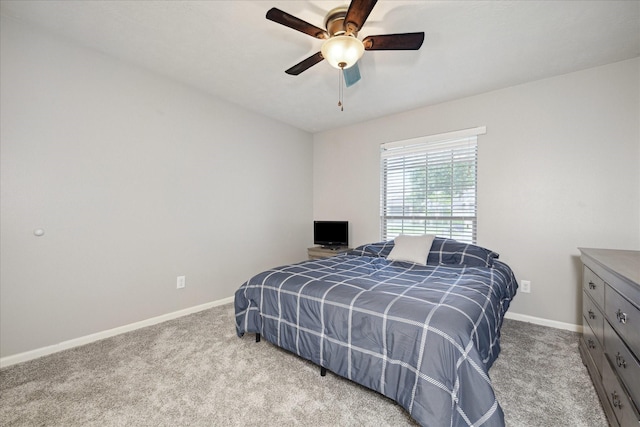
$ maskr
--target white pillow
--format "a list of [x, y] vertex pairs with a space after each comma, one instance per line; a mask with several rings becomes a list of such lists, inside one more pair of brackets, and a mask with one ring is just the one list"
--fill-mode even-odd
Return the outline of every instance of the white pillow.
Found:
[[426, 234], [418, 236], [400, 235], [394, 239], [394, 247], [386, 258], [389, 260], [403, 261], [410, 262], [421, 265], [426, 265], [427, 258], [435, 236]]

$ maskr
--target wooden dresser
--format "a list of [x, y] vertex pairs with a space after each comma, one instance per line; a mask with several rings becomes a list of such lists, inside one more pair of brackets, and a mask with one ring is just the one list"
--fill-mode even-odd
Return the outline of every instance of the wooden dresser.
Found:
[[640, 251], [633, 251], [580, 248], [583, 267], [582, 291], [583, 295], [583, 333], [579, 348], [584, 363], [587, 367], [610, 424], [614, 426], [640, 426]]

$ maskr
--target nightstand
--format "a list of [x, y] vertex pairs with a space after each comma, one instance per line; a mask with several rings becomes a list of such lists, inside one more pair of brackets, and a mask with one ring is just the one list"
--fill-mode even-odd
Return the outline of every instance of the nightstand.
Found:
[[310, 260], [317, 259], [326, 258], [338, 255], [346, 252], [352, 249], [348, 247], [327, 248], [319, 246], [314, 247], [308, 248], [308, 257]]

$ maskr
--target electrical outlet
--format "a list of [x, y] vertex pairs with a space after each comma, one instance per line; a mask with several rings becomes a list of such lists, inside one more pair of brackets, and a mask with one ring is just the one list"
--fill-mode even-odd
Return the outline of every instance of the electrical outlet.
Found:
[[186, 285], [186, 277], [184, 276], [178, 276], [177, 279], [177, 289], [181, 289], [185, 287]]
[[527, 280], [522, 280], [521, 283], [521, 291], [524, 293], [530, 293], [531, 291], [531, 282]]

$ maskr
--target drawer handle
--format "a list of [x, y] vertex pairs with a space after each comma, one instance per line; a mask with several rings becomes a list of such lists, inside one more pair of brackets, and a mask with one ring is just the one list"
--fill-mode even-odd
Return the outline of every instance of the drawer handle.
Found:
[[626, 362], [623, 356], [622, 356], [619, 351], [616, 356], [616, 363], [618, 367], [625, 368], [626, 370]]
[[589, 289], [593, 289], [592, 290], [596, 288], [596, 284], [594, 282], [590, 281], [589, 282]]
[[622, 409], [622, 403], [619, 398], [618, 394], [615, 391], [611, 393], [612, 401], [613, 406], [619, 409]]
[[588, 340], [588, 347], [591, 349], [595, 349], [596, 347], [596, 346], [594, 342], [590, 337]]
[[627, 319], [627, 314], [621, 311], [621, 309], [618, 309], [616, 313], [616, 316], [619, 322], [620, 323], [625, 324]]
[[591, 310], [588, 310], [588, 315], [590, 319], [595, 319], [596, 317], [595, 313]]

